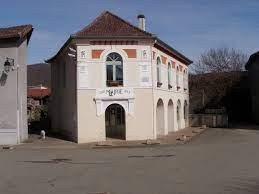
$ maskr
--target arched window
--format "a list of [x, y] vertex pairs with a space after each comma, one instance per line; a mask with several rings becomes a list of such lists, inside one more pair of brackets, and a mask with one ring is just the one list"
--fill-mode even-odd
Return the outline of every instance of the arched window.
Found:
[[183, 78], [183, 87], [185, 91], [186, 89], [185, 83], [186, 85], [185, 76], [186, 70], [184, 70], [182, 80]]
[[185, 78], [185, 90], [188, 90], [188, 72], [186, 68], [184, 76]]
[[180, 70], [179, 72], [179, 66], [177, 66], [176, 76], [176, 80], [177, 90], [181, 89], [180, 88], [179, 77]]
[[114, 87], [123, 86], [123, 61], [121, 56], [117, 53], [113, 52], [108, 55], [106, 59], [106, 81], [107, 87]]
[[172, 81], [171, 77], [172, 73], [172, 67], [170, 63], [168, 63], [168, 89], [171, 89], [172, 87]]
[[159, 57], [157, 59], [157, 65], [156, 63], [157, 69], [156, 67], [157, 71], [157, 87], [161, 87], [162, 84], [161, 79], [161, 61]]

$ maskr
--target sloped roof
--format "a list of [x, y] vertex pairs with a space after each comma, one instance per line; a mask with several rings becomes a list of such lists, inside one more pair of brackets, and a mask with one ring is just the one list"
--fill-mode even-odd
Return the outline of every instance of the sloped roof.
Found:
[[27, 91], [27, 97], [34, 98], [43, 98], [51, 95], [51, 90], [48, 88], [40, 87], [38, 88], [28, 88]]
[[99, 16], [89, 25], [84, 28], [73, 35], [75, 37], [83, 37], [96, 36], [101, 37], [99, 36], [110, 37], [115, 37], [119, 36], [124, 37], [138, 36], [145, 37], [152, 37], [152, 34], [142, 30], [133, 25], [119, 17], [113, 14], [108, 11], [105, 11]]
[[29, 25], [24, 25], [16, 26], [5, 28], [0, 28], [0, 39], [19, 38], [23, 38], [27, 36], [30, 36], [32, 31], [33, 31], [33, 29], [32, 25], [28, 24]]
[[248, 70], [251, 65], [256, 61], [256, 58], [259, 58], [259, 51], [251, 55], [245, 67], [247, 70]]
[[144, 39], [150, 39], [154, 40], [154, 43], [160, 47], [165, 49], [178, 59], [182, 61], [188, 65], [192, 63], [192, 61], [176, 50], [164, 42], [154, 35], [148, 32], [142, 30], [126, 21], [119, 17], [108, 11], [104, 11], [101, 15], [96, 18], [92, 23], [76, 33], [70, 36], [70, 37], [58, 52], [56, 55], [45, 61], [49, 63], [54, 60], [62, 51], [64, 49], [70, 44], [73, 39], [87, 38], [90, 39], [105, 39], [103, 38], [110, 39], [116, 38]]

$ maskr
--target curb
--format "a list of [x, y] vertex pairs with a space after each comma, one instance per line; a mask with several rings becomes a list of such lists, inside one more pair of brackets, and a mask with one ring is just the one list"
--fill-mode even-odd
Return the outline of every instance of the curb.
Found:
[[[12, 149], [8, 149], [5, 151], [17, 150], [21, 150], [25, 149], [30, 150], [52, 149], [86, 149], [90, 150], [107, 149], [114, 149], [133, 148], [153, 148], [162, 147], [177, 146], [186, 144], [197, 138], [202, 134], [210, 128], [207, 128], [200, 131], [193, 136], [191, 136], [187, 139], [182, 141], [176, 140], [176, 143], [170, 143], [150, 144], [146, 144], [143, 142], [138, 144], [124, 145], [90, 145], [92, 144], [84, 145], [77, 144], [75, 145], [65, 145], [41, 146], [34, 146], [33, 148], [33, 143], [30, 143], [31, 146], [12, 146]], [[0, 149], [3, 150], [4, 152], [4, 149]]]

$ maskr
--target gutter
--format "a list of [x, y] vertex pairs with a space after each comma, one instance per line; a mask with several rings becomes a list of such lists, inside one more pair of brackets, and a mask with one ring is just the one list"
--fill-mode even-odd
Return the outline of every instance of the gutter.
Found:
[[156, 44], [160, 45], [166, 49], [170, 52], [171, 52], [178, 57], [184, 61], [186, 61], [187, 65], [189, 65], [193, 63], [193, 61], [188, 58], [169, 45], [168, 44], [164, 42], [160, 39], [156, 37], [156, 41], [158, 41], [154, 44], [158, 43]]

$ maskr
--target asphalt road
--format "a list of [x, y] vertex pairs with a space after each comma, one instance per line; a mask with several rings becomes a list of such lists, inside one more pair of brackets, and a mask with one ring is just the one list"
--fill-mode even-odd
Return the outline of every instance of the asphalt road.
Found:
[[145, 148], [90, 149], [26, 149], [0, 150], [0, 194], [44, 194], [48, 193], [67, 194], [110, 193], [123, 194], [136, 194], [189, 193], [204, 193], [208, 194], [212, 193], [255, 194], [259, 194], [259, 131], [253, 130], [245, 130], [210, 129], [186, 145]]

